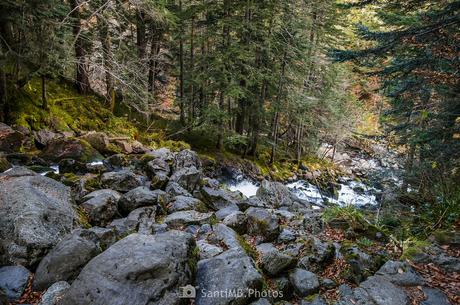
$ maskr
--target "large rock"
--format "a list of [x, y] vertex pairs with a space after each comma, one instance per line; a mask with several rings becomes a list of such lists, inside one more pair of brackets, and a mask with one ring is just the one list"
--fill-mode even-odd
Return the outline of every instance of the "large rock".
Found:
[[142, 178], [129, 170], [120, 170], [122, 171], [110, 172], [104, 173], [101, 178], [101, 182], [103, 187], [115, 190], [124, 193], [142, 185]]
[[260, 265], [270, 276], [275, 276], [288, 269], [294, 266], [296, 262], [295, 258], [289, 255], [285, 254], [280, 251], [270, 243], [265, 243], [257, 246], [256, 248], [259, 254], [259, 259]]
[[11, 127], [5, 124], [0, 122], [0, 151], [9, 152], [14, 152], [19, 151], [23, 143], [24, 139], [24, 135], [21, 133], [12, 129]]
[[178, 297], [179, 287], [189, 284], [192, 277], [189, 264], [192, 253], [195, 247], [193, 237], [189, 234], [177, 231], [170, 231], [162, 234], [151, 235], [132, 234], [119, 241], [87, 264], [73, 283], [59, 304], [64, 305], [85, 305], [89, 304], [134, 305], [173, 305], [181, 303]]
[[178, 170], [191, 167], [195, 167], [197, 169], [201, 169], [202, 165], [202, 164], [196, 152], [186, 149], [179, 152], [175, 155], [174, 161], [174, 165], [173, 167], [174, 171], [178, 171]]
[[338, 305], [370, 304], [381, 305], [406, 305], [410, 303], [405, 291], [386, 280], [383, 276], [370, 276], [366, 281], [362, 282], [359, 287], [354, 289], [351, 293], [347, 293], [335, 304]]
[[[226, 251], [219, 255], [212, 258], [199, 261], [198, 266], [196, 282], [198, 286], [198, 291], [195, 304], [200, 305], [225, 305], [229, 304], [236, 305], [248, 304], [249, 300], [248, 289], [260, 290], [263, 282], [263, 278], [256, 269], [250, 257], [245, 254], [243, 250], [235, 248]], [[206, 293], [210, 293], [218, 291], [241, 292], [241, 294], [230, 294], [213, 297], [206, 297]]]
[[58, 302], [70, 287], [68, 283], [64, 281], [60, 281], [55, 283], [47, 289], [47, 290], [42, 296], [39, 304], [37, 305], [54, 305], [58, 304]]
[[182, 226], [191, 225], [203, 224], [209, 222], [212, 217], [213, 217], [214, 213], [202, 213], [192, 210], [187, 211], [181, 211], [173, 213], [167, 216], [164, 221], [168, 226], [177, 228]]
[[66, 234], [74, 227], [77, 218], [72, 206], [72, 200], [69, 188], [54, 180], [34, 173], [22, 168], [16, 168], [0, 176], [0, 249], [0, 264], [20, 264], [28, 266], [35, 264]]
[[23, 293], [25, 289], [31, 274], [27, 269], [22, 266], [5, 266], [0, 268], [0, 290], [4, 290], [9, 301], [14, 301], [19, 299]]
[[272, 207], [289, 206], [293, 205], [293, 195], [285, 185], [279, 182], [272, 182], [264, 180], [257, 191], [257, 197], [266, 202]]
[[163, 159], [159, 158], [157, 158], [153, 160], [148, 162], [145, 167], [147, 174], [151, 179], [156, 175], [159, 173], [164, 173], [169, 176], [170, 170], [171, 172], [170, 167], [167, 161]]
[[320, 286], [318, 278], [315, 274], [309, 271], [299, 268], [294, 269], [289, 275], [289, 279], [294, 288], [296, 293], [301, 297], [305, 297], [314, 294], [318, 291]]
[[246, 214], [240, 211], [235, 211], [237, 212], [233, 212], [224, 218], [223, 223], [233, 229], [240, 234], [242, 234], [246, 233], [247, 229], [247, 218]]
[[202, 178], [202, 174], [201, 170], [199, 170], [195, 167], [194, 166], [190, 167], [182, 168], [174, 172], [174, 174], [170, 177], [170, 181], [178, 183], [179, 185], [185, 189], [190, 192], [192, 192], [196, 189], [197, 189], [200, 184]]
[[404, 262], [394, 261], [388, 261], [378, 270], [376, 274], [383, 276], [389, 281], [396, 285], [401, 286], [420, 286], [424, 284], [423, 278], [414, 271], [411, 266]]
[[89, 143], [90, 145], [98, 151], [105, 154], [109, 154], [114, 152], [114, 148], [110, 146], [110, 142], [109, 138], [106, 133], [101, 132], [91, 131], [80, 137], [82, 139]]
[[222, 189], [218, 189], [209, 187], [202, 187], [201, 192], [203, 199], [212, 209], [217, 210], [232, 207], [236, 210], [238, 210], [238, 200], [232, 197], [230, 193]]
[[246, 211], [248, 226], [248, 233], [252, 235], [257, 235], [263, 237], [265, 241], [271, 241], [277, 238], [279, 234], [280, 228], [278, 224], [279, 220], [277, 216], [265, 209], [261, 208], [252, 208], [247, 209]]
[[141, 186], [131, 190], [125, 194], [121, 197], [118, 203], [119, 208], [122, 213], [126, 214], [140, 207], [147, 206], [151, 206], [161, 204], [165, 204], [166, 198], [166, 192], [159, 190], [152, 191], [147, 187]]
[[142, 207], [132, 211], [126, 218], [116, 219], [109, 224], [108, 227], [114, 230], [118, 236], [125, 236], [131, 233], [137, 232], [141, 234], [153, 234], [154, 230], [154, 226], [156, 213], [156, 207]]
[[207, 212], [207, 209], [203, 202], [202, 202], [198, 199], [192, 197], [184, 196], [180, 195], [173, 198], [173, 200], [169, 203], [167, 208], [169, 213], [178, 212], [176, 211], [195, 210], [201, 212]]
[[57, 162], [63, 159], [73, 159], [84, 162], [89, 162], [94, 160], [103, 158], [97, 150], [92, 147], [89, 143], [81, 139], [73, 138], [58, 138], [51, 140], [41, 153], [41, 157], [48, 160], [52, 161]]
[[105, 225], [113, 219], [118, 213], [117, 203], [121, 196], [118, 192], [108, 189], [103, 189], [92, 192], [84, 197], [83, 196], [83, 200], [88, 199], [82, 203], [82, 207], [88, 215], [90, 223], [93, 225]]
[[33, 131], [33, 137], [37, 148], [42, 149], [47, 146], [49, 142], [60, 137], [62, 137], [62, 135], [46, 129], [44, 129], [37, 131]]
[[36, 290], [42, 290], [46, 289], [54, 283], [60, 281], [64, 281], [71, 282], [77, 277], [83, 267], [94, 257], [100, 252], [97, 242], [98, 238], [96, 234], [88, 230], [78, 229], [68, 235], [53, 248], [41, 261], [35, 273], [33, 288]]

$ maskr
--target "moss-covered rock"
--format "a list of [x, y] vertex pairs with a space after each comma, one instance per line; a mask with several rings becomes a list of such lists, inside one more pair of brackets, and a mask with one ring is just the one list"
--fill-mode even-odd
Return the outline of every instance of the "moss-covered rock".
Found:
[[100, 153], [96, 150], [87, 142], [81, 139], [74, 138], [70, 137], [71, 138], [61, 138], [52, 140], [45, 148], [40, 154], [42, 158], [52, 161], [57, 162], [63, 159], [74, 159], [83, 162], [87, 162], [103, 158]]

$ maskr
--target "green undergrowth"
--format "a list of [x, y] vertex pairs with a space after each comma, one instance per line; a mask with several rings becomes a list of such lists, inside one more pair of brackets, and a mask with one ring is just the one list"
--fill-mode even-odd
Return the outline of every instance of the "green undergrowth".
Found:
[[138, 135], [138, 129], [124, 117], [116, 117], [104, 106], [102, 98], [95, 95], [80, 95], [73, 87], [73, 85], [64, 81], [50, 80], [47, 83], [47, 91], [48, 109], [43, 109], [41, 97], [41, 87], [39, 79], [33, 79], [15, 94], [12, 114], [14, 123], [32, 130], [50, 129], [58, 131], [85, 131], [94, 130], [107, 132], [109, 135], [120, 136], [126, 136], [134, 138]]

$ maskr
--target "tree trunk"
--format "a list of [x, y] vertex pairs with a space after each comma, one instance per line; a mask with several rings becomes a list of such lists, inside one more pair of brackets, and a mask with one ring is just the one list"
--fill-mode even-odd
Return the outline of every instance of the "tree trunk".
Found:
[[[179, 51], [180, 73], [180, 86], [179, 90], [180, 90], [179, 94], [180, 102], [180, 121], [182, 125], [185, 125], [185, 115], [184, 110], [185, 112], [184, 97], [184, 68], [183, 47], [183, 42], [182, 33], [180, 33], [179, 36]], [[182, 0], [179, 0], [179, 13], [182, 14]], [[182, 18], [182, 16], [179, 17]]]
[[194, 35], [195, 19], [196, 18], [192, 17], [191, 24], [190, 45], [190, 62], [189, 75], [190, 73], [189, 80], [189, 92], [190, 96], [189, 113], [189, 123], [192, 124], [194, 119], [195, 112], [194, 97], [193, 75], [194, 65]]
[[81, 28], [79, 0], [71, 0], [70, 3], [71, 5], [72, 15], [74, 19], [73, 28], [73, 33], [75, 37], [75, 45], [74, 45], [76, 61], [76, 87], [80, 94], [86, 94], [90, 92], [91, 88], [88, 73], [88, 69], [86, 59], [87, 54], [84, 43], [84, 40], [81, 35]]
[[114, 85], [112, 73], [112, 61], [113, 59], [111, 47], [111, 42], [109, 34], [109, 30], [107, 22], [102, 20], [98, 19], [99, 25], [99, 34], [102, 47], [105, 75], [106, 89], [106, 93], [105, 97], [107, 105], [109, 105], [110, 109], [114, 109]]
[[10, 114], [10, 110], [8, 100], [7, 91], [6, 80], [6, 76], [4, 71], [1, 66], [0, 69], [0, 100], [1, 106], [0, 121], [7, 123], [8, 123], [10, 119], [9, 114]]
[[138, 54], [139, 60], [142, 64], [145, 57], [147, 45], [146, 34], [146, 29], [144, 17], [144, 13], [140, 11], [137, 15], [136, 30], [136, 41], [138, 50]]
[[42, 99], [42, 109], [47, 110], [48, 110], [47, 92], [46, 85], [46, 79], [45, 75], [42, 74], [41, 77], [41, 85], [42, 93], [41, 91]]

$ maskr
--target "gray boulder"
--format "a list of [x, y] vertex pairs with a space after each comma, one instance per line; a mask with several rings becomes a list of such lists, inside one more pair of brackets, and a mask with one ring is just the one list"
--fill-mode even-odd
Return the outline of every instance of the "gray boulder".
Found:
[[314, 294], [318, 291], [320, 286], [318, 278], [315, 274], [309, 271], [299, 268], [295, 268], [289, 275], [289, 279], [294, 288], [296, 293], [301, 297], [305, 297]]
[[122, 171], [104, 173], [101, 177], [101, 182], [103, 187], [125, 193], [137, 187], [142, 185], [142, 178], [129, 170], [120, 170]]
[[40, 149], [46, 147], [47, 144], [51, 141], [57, 138], [62, 137], [62, 135], [56, 133], [46, 129], [44, 129], [37, 131], [33, 131], [32, 133], [36, 146]]
[[280, 230], [278, 222], [279, 220], [277, 216], [271, 213], [267, 210], [262, 208], [252, 208], [247, 209], [246, 212], [248, 224], [248, 233], [252, 235], [258, 235], [264, 238], [265, 241], [271, 241], [277, 238]]
[[224, 224], [233, 229], [240, 234], [242, 234], [246, 233], [247, 229], [247, 215], [242, 212], [238, 211], [232, 213], [224, 218], [223, 223]]
[[123, 195], [118, 202], [118, 206], [121, 212], [126, 215], [128, 213], [140, 207], [147, 206], [152, 206], [160, 204], [164, 204], [166, 200], [166, 194], [164, 191], [158, 190], [151, 191], [148, 187], [143, 186], [139, 186], [131, 190]]
[[155, 305], [173, 305], [181, 303], [178, 295], [179, 287], [189, 284], [191, 280], [191, 274], [189, 264], [192, 252], [195, 247], [193, 237], [189, 234], [177, 231], [171, 231], [156, 235], [150, 235], [132, 234], [119, 241], [87, 264], [73, 283], [59, 304], [64, 305], [108, 304], [115, 305], [142, 305], [146, 304]]
[[371, 304], [380, 305], [405, 305], [409, 304], [409, 299], [403, 290], [385, 279], [383, 276], [376, 275], [370, 277], [365, 281], [361, 283], [359, 287], [345, 293], [341, 293], [342, 297], [336, 304], [337, 305]]
[[137, 232], [141, 234], [153, 234], [154, 230], [156, 211], [156, 207], [144, 207], [133, 210], [126, 218], [116, 219], [109, 224], [107, 227], [114, 230], [118, 236], [124, 236], [131, 233]]
[[150, 179], [159, 173], [164, 173], [168, 176], [171, 170], [169, 165], [167, 161], [163, 159], [159, 158], [157, 158], [153, 160], [146, 163], [145, 169], [147, 174]]
[[168, 213], [178, 212], [176, 211], [195, 210], [201, 212], [207, 212], [207, 209], [203, 202], [202, 202], [198, 199], [191, 197], [180, 195], [175, 197], [174, 197], [172, 201], [167, 205]]
[[257, 191], [257, 196], [263, 201], [267, 203], [272, 207], [279, 207], [283, 206], [288, 207], [294, 203], [292, 194], [287, 187], [283, 184], [279, 182], [272, 182], [264, 180]]
[[59, 301], [70, 287], [68, 283], [64, 281], [59, 281], [61, 282], [57, 282], [50, 286], [42, 296], [39, 304], [37, 305], [57, 305]]
[[93, 192], [83, 197], [84, 201], [81, 206], [84, 209], [88, 216], [89, 220], [92, 225], [105, 225], [120, 213], [118, 213], [117, 203], [121, 196], [121, 194], [113, 190], [107, 189], [101, 189]]
[[228, 192], [222, 189], [217, 189], [205, 186], [201, 189], [201, 193], [203, 197], [203, 199], [212, 209], [217, 210], [226, 208], [230, 207], [234, 207], [235, 210], [238, 210], [238, 204], [237, 206], [238, 201]]
[[424, 284], [423, 278], [414, 271], [411, 266], [404, 262], [394, 261], [388, 261], [378, 270], [376, 274], [383, 276], [389, 281], [398, 286], [420, 286]]
[[[248, 289], [261, 290], [263, 279], [256, 269], [251, 259], [240, 249], [230, 249], [215, 257], [199, 261], [196, 279], [198, 287], [198, 293], [195, 302], [198, 305], [228, 305], [226, 304], [238, 305], [247, 304], [249, 300]], [[242, 291], [241, 295], [234, 294], [230, 295], [223, 295], [216, 297], [206, 297], [206, 292], [213, 292], [215, 291]]]
[[21, 266], [5, 266], [0, 268], [0, 290], [4, 290], [7, 297], [9, 301], [15, 301], [19, 299], [22, 295], [27, 285], [29, 278], [31, 274], [25, 267]]
[[167, 216], [164, 221], [170, 227], [175, 228], [188, 225], [194, 225], [203, 224], [209, 222], [212, 217], [213, 217], [214, 213], [202, 213], [192, 210], [187, 211], [181, 211], [173, 213]]
[[238, 234], [232, 229], [221, 223], [220, 223], [213, 226], [213, 234], [208, 238], [212, 239], [216, 243], [223, 243], [226, 247], [231, 248], [240, 248], [242, 249], [239, 239]]
[[184, 196], [191, 197], [191, 194], [185, 189], [176, 182], [172, 182], [170, 181], [167, 185], [165, 189], [165, 190], [168, 194], [169, 195], [173, 197], [176, 196]]
[[197, 242], [197, 245], [200, 251], [200, 259], [205, 259], [213, 257], [223, 252], [223, 250], [222, 248], [208, 243], [203, 240], [201, 240]]
[[66, 234], [74, 227], [77, 218], [72, 206], [72, 200], [69, 188], [54, 180], [18, 167], [5, 174], [0, 176], [0, 251], [0, 264], [20, 264], [28, 266], [35, 264]]
[[186, 168], [194, 167], [197, 169], [201, 169], [202, 165], [202, 164], [196, 152], [186, 149], [177, 153], [174, 158], [174, 171], [177, 171]]
[[443, 292], [437, 289], [432, 288], [428, 287], [423, 287], [422, 289], [426, 297], [426, 300], [422, 301], [420, 305], [451, 305], [451, 303]]
[[192, 192], [199, 187], [202, 177], [202, 172], [195, 167], [194, 166], [190, 167], [182, 168], [174, 172], [172, 176], [170, 177], [170, 181], [178, 183], [178, 184], [189, 192]]
[[72, 159], [77, 160], [83, 162], [89, 162], [95, 160], [99, 160], [103, 159], [102, 155], [95, 149], [86, 141], [84, 140], [71, 137], [63, 137], [54, 139], [48, 142], [46, 147], [42, 151], [40, 155], [42, 158], [56, 162], [57, 162], [63, 159]]
[[89, 230], [82, 229], [78, 229], [63, 238], [41, 261], [35, 273], [33, 284], [34, 290], [45, 290], [55, 282], [62, 281], [72, 282], [78, 275], [83, 267], [94, 257], [99, 254], [100, 250], [97, 244], [97, 235]]
[[260, 266], [271, 276], [275, 276], [288, 269], [295, 266], [296, 260], [295, 258], [289, 255], [285, 254], [280, 251], [270, 243], [265, 243], [257, 246], [256, 248], [259, 254], [259, 258]]

